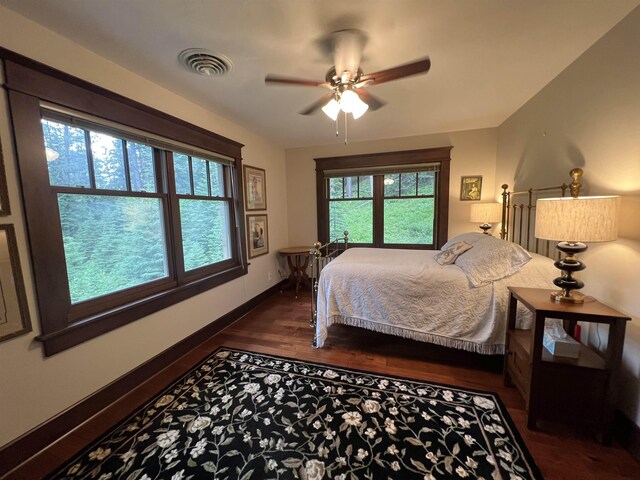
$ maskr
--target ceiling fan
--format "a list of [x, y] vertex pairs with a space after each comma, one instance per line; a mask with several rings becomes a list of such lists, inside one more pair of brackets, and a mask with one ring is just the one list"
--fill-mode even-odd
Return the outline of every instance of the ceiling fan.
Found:
[[293, 78], [276, 75], [268, 75], [264, 78], [267, 84], [283, 84], [303, 86], [322, 87], [330, 89], [325, 95], [299, 113], [303, 115], [309, 115], [321, 108], [332, 120], [336, 121], [341, 110], [346, 116], [349, 112], [356, 119], [363, 115], [368, 109], [376, 110], [384, 106], [385, 102], [369, 93], [365, 88], [409, 76], [426, 73], [430, 70], [431, 63], [428, 57], [409, 63], [366, 75], [359, 66], [366, 41], [366, 35], [361, 30], [347, 29], [334, 32], [323, 40], [333, 55], [334, 66], [328, 70], [324, 81], [318, 81]]

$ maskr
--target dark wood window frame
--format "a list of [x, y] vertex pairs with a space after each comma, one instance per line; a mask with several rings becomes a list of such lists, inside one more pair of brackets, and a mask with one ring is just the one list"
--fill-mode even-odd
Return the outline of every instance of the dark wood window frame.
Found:
[[[189, 165], [191, 189], [191, 193], [187, 194], [180, 194], [175, 191], [175, 181], [172, 182], [174, 195], [171, 197], [175, 199], [172, 209], [178, 218], [180, 215], [180, 200], [195, 200], [215, 202], [224, 202], [227, 206], [230, 218], [235, 218], [234, 212], [235, 210], [234, 199], [232, 194], [233, 188], [232, 184], [225, 177], [224, 191], [225, 195], [222, 197], [211, 195], [210, 170], [210, 166], [207, 162], [207, 189], [210, 194], [206, 196], [195, 194], [192, 163], [192, 156], [189, 154]], [[236, 229], [231, 231], [231, 258], [209, 265], [190, 270], [185, 271], [184, 263], [184, 259], [181, 242], [176, 242], [176, 247], [174, 251], [180, 250], [180, 254], [176, 260], [179, 266], [178, 275], [179, 282], [196, 280], [214, 274], [221, 273], [234, 266], [234, 260], [238, 256], [237, 242], [235, 238], [236, 233]], [[173, 163], [173, 153], [168, 151], [168, 155]], [[177, 224], [182, 225], [179, 217]]]
[[[22, 189], [32, 264], [40, 316], [41, 334], [36, 338], [43, 343], [45, 355], [52, 355], [248, 273], [243, 208], [241, 144], [129, 99], [4, 49], [0, 48], [0, 58], [3, 63], [4, 87], [8, 92], [15, 144]], [[172, 234], [166, 237], [170, 277], [102, 297], [94, 305], [99, 305], [99, 312], [92, 308], [72, 312], [57, 204], [57, 192], [61, 187], [52, 188], [50, 184], [41, 121], [42, 102], [56, 105], [126, 127], [150, 133], [163, 138], [232, 159], [224, 200], [229, 206], [232, 259], [184, 273], [181, 243], [175, 240], [180, 228], [178, 203], [172, 166], [164, 168], [165, 221], [169, 220]], [[172, 162], [172, 154], [159, 154], [156, 149], [156, 162]]]
[[378, 153], [337, 157], [316, 158], [316, 182], [318, 235], [321, 242], [329, 242], [329, 220], [327, 182], [327, 173], [344, 170], [346, 176], [371, 174], [377, 171], [396, 168], [401, 171], [403, 167], [438, 164], [439, 168], [436, 176], [435, 195], [436, 204], [435, 215], [434, 245], [408, 244], [383, 244], [382, 237], [384, 230], [383, 204], [384, 200], [384, 188], [382, 175], [375, 174], [378, 178], [374, 178], [373, 194], [374, 200], [373, 206], [374, 238], [373, 246], [386, 248], [439, 249], [448, 239], [448, 229], [449, 189], [450, 165], [450, 153], [452, 146], [417, 150]]

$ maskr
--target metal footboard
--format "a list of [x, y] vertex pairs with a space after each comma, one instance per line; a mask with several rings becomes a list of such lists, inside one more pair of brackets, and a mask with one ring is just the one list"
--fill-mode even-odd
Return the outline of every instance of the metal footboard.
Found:
[[[316, 242], [310, 251], [311, 263], [311, 282], [312, 286], [311, 299], [311, 305], [310, 324], [311, 328], [315, 330], [317, 319], [317, 303], [318, 285], [320, 273], [325, 266], [348, 248], [348, 231], [344, 230], [344, 236], [335, 239], [324, 244], [320, 242]], [[314, 348], [317, 346], [316, 338], [314, 332], [314, 338], [312, 344]]]

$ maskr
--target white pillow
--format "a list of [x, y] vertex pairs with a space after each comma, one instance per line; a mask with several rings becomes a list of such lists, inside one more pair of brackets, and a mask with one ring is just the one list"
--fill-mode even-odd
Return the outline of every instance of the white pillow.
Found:
[[456, 236], [447, 241], [442, 247], [441, 250], [445, 250], [454, 244], [463, 241], [471, 245], [475, 244], [479, 240], [483, 238], [489, 236], [479, 232], [467, 232], [469, 233], [464, 233]]
[[520, 245], [499, 239], [488, 235], [480, 234], [484, 237], [476, 241], [473, 245], [473, 249], [455, 259], [455, 264], [463, 270], [474, 288], [508, 276], [514, 274], [533, 257]]
[[434, 259], [441, 265], [448, 265], [453, 264], [456, 259], [462, 254], [473, 247], [473, 246], [466, 242], [461, 241], [453, 244], [449, 247], [441, 251], [435, 255]]

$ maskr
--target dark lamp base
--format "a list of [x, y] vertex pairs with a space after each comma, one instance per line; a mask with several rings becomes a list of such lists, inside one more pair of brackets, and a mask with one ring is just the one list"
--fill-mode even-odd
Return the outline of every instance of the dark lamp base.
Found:
[[479, 226], [483, 231], [484, 234], [490, 235], [489, 231], [492, 227], [492, 225], [487, 223], [484, 223]]
[[576, 258], [576, 255], [587, 250], [587, 246], [583, 243], [577, 242], [561, 242], [557, 244], [557, 249], [564, 253], [565, 257], [555, 262], [554, 265], [562, 272], [562, 276], [553, 280], [554, 285], [562, 290], [551, 292], [551, 300], [558, 303], [565, 303], [577, 305], [584, 303], [584, 295], [573, 291], [583, 288], [584, 283], [573, 276], [574, 273], [584, 269], [585, 265]]

